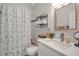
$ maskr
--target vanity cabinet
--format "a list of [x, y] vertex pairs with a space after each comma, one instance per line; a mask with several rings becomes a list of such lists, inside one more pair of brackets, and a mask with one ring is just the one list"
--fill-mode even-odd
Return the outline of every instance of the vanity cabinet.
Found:
[[38, 43], [39, 48], [38, 51], [38, 55], [41, 56], [62, 56], [64, 55], [52, 49], [45, 45], [41, 43]]

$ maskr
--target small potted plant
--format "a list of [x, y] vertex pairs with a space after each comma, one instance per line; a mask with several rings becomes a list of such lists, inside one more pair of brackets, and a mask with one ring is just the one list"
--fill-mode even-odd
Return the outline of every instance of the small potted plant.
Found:
[[55, 34], [54, 33], [50, 33], [50, 37], [52, 40]]

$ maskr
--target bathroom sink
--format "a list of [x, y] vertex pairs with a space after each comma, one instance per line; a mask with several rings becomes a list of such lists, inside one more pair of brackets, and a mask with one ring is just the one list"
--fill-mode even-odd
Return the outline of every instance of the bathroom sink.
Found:
[[53, 40], [49, 39], [51, 40], [45, 40], [48, 44], [53, 45], [60, 48], [65, 49], [69, 48], [71, 45], [60, 41], [55, 40], [51, 39]]

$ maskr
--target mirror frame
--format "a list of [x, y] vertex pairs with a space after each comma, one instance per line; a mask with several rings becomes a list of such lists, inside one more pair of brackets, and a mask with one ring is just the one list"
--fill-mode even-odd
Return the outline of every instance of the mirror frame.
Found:
[[[71, 30], [77, 30], [77, 6], [76, 6], [76, 3], [74, 3], [75, 4], [75, 29], [62, 29], [62, 30], [57, 29], [57, 15], [56, 12], [58, 9], [55, 8], [54, 16], [55, 16], [55, 21], [54, 22], [55, 22], [55, 24], [54, 27], [55, 29], [54, 29], [55, 31], [71, 31]], [[63, 6], [61, 8], [65, 7], [67, 5]], [[70, 3], [69, 3], [70, 4]], [[68, 5], [68, 4], [67, 4]], [[60, 9], [60, 8], [59, 8]]]

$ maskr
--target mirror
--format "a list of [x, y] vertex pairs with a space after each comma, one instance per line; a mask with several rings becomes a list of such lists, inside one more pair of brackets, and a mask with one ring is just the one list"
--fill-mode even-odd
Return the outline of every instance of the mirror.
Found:
[[60, 8], [56, 9], [55, 13], [55, 17], [56, 17], [55, 21], [56, 25], [55, 23], [55, 29], [58, 30], [72, 30], [76, 29], [76, 6], [75, 5], [77, 4], [73, 3], [70, 3]]

